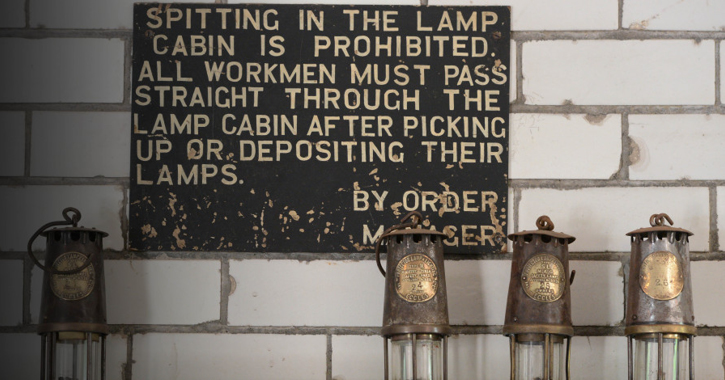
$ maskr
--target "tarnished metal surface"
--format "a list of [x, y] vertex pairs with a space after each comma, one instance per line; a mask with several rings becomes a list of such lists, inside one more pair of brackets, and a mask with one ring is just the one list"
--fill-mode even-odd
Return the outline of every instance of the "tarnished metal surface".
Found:
[[539, 254], [528, 260], [524, 266], [521, 280], [525, 293], [531, 298], [540, 302], [553, 302], [561, 298], [564, 290], [566, 274], [561, 261], [551, 254]]
[[[641, 325], [694, 325], [694, 319], [688, 237], [691, 233], [683, 232], [661, 224], [664, 218], [671, 222], [670, 217], [655, 214], [651, 219], [652, 228], [637, 230], [629, 233], [631, 240], [630, 268], [625, 321], [628, 330], [633, 331], [630, 326]], [[673, 326], [673, 333], [681, 332], [677, 326]], [[646, 332], [647, 327], [640, 327], [637, 332]], [[641, 285], [642, 277], [647, 277], [645, 286]], [[679, 279], [678, 270], [681, 274], [681, 280]], [[658, 285], [656, 279], [660, 280]]]
[[106, 315], [104, 271], [102, 252], [102, 240], [107, 234], [101, 231], [76, 226], [81, 214], [77, 218], [73, 218], [73, 227], [54, 229], [47, 231], [38, 230], [31, 241], [40, 234], [47, 237], [43, 284], [38, 332], [42, 333], [51, 332], [70, 331], [108, 334]]
[[[511, 273], [504, 329], [504, 334], [535, 333], [547, 333], [573, 336], [571, 316], [570, 285], [569, 276], [568, 245], [575, 237], [551, 231], [555, 225], [545, 216], [536, 221], [540, 230], [527, 233], [516, 233], [509, 236], [514, 242]], [[553, 294], [548, 292], [546, 297], [532, 297], [527, 294], [527, 283], [536, 283], [536, 288], [553, 290]], [[531, 270], [527, 273], [527, 265], [531, 268], [542, 269], [543, 277], [538, 279], [532, 278]]]
[[[419, 213], [412, 213], [403, 218], [402, 229], [397, 229], [395, 234], [386, 234], [387, 246], [387, 268], [382, 335], [387, 337], [398, 334], [427, 333], [446, 335], [451, 333], [448, 315], [442, 236], [436, 231], [418, 229], [414, 227], [422, 218]], [[408, 219], [412, 219], [411, 223], [405, 223]]]

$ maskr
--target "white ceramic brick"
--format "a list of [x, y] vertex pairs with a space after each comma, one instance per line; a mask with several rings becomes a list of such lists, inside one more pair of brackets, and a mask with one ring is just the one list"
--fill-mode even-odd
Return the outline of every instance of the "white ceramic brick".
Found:
[[517, 64], [516, 66], [517, 58], [517, 48], [515, 40], [511, 40], [510, 55], [510, 69], [508, 73], [509, 83], [509, 95], [510, 103], [516, 102], [517, 97], [517, 84], [516, 80], [517, 74]]
[[510, 179], [608, 179], [619, 170], [621, 154], [621, 116], [612, 114], [602, 116], [538, 114], [511, 114], [510, 154]]
[[[0, 251], [25, 251], [28, 240], [37, 229], [49, 222], [63, 220], [62, 212], [65, 207], [75, 207], [83, 214], [79, 225], [104, 231], [110, 234], [103, 241], [104, 249], [123, 250], [123, 242], [120, 215], [123, 203], [123, 189], [119, 186], [87, 186], [32, 186], [18, 187], [4, 186], [0, 187], [0, 214], [5, 215], [13, 222], [5, 223], [0, 232]], [[34, 249], [42, 251], [45, 247], [45, 239], [41, 237], [36, 240]]]
[[105, 260], [106, 280], [106, 292], [108, 319], [109, 324], [153, 324], [176, 325], [197, 324], [220, 319], [221, 265], [219, 261], [186, 260], [182, 261], [172, 260], [141, 260], [129, 261]]
[[23, 295], [23, 262], [20, 260], [0, 260], [0, 305], [4, 305], [0, 309], [0, 326], [14, 326], [22, 323]]
[[25, 0], [3, 0], [0, 4], [0, 28], [21, 28], [25, 26]]
[[723, 366], [723, 337], [701, 336], [695, 338], [694, 342], [695, 352], [695, 374], [697, 379], [721, 379], [725, 378]]
[[24, 174], [25, 159], [25, 118], [24, 113], [18, 112], [0, 112], [0, 176], [21, 176]]
[[627, 338], [618, 336], [597, 336], [593, 337], [581, 336], [576, 336], [572, 338], [571, 358], [571, 374], [573, 379], [601, 380], [620, 379], [626, 379], [628, 370], [627, 345]]
[[34, 333], [12, 333], [6, 334], [0, 334], [0, 368], [2, 368], [2, 377], [5, 379], [40, 379], [40, 365], [41, 361], [40, 354], [41, 340], [40, 336]]
[[511, 260], [483, 260], [473, 261], [469, 260], [455, 261], [447, 260], [445, 264], [446, 268], [446, 281], [449, 311], [449, 317], [451, 325], [502, 325], [504, 321], [508, 289], [511, 271]]
[[691, 264], [692, 283], [695, 320], [696, 325], [715, 326], [725, 326], [725, 320], [722, 316], [725, 315], [725, 302], [719, 290], [725, 288], [725, 278], [721, 275], [725, 269], [725, 262], [719, 261], [693, 261]]
[[636, 229], [649, 226], [649, 219], [652, 214], [665, 212], [672, 218], [676, 226], [690, 230], [695, 234], [690, 239], [690, 250], [696, 252], [708, 250], [709, 230], [709, 192], [707, 188], [693, 187], [632, 187], [626, 188], [605, 187], [568, 190], [546, 189], [523, 189], [521, 201], [519, 205], [519, 229], [524, 230], [534, 228], [536, 219], [542, 215], [548, 215], [555, 224], [555, 230], [575, 236], [577, 240], [570, 245], [570, 252], [602, 252], [606, 251], [629, 252], [631, 248], [630, 239], [625, 234]]
[[[677, 40], [620, 41], [608, 40], [582, 40], [576, 41], [535, 41], [525, 43], [522, 48], [523, 58], [523, 91], [527, 104], [554, 105], [568, 104], [585, 105], [714, 105], [715, 62], [713, 41]], [[675, 59], [671, 57], [686, 57], [686, 59]]]
[[320, 261], [302, 262], [287, 260], [245, 260], [230, 262], [230, 275], [236, 280], [236, 290], [229, 298], [229, 324], [234, 325], [257, 325], [280, 326], [304, 325], [311, 326], [379, 326], [382, 320], [384, 289], [384, 280], [374, 261], [351, 262], [343, 261]]
[[624, 281], [621, 262], [585, 261], [570, 261], [570, 270], [577, 270], [571, 290], [572, 318], [574, 325], [581, 326], [604, 325], [615, 325], [621, 322], [624, 316]]
[[675, 0], [666, 0], [653, 2], [646, 0], [624, 0], [623, 5], [622, 25], [626, 28], [641, 30], [679, 30], [694, 31], [698, 30], [709, 31], [720, 31], [725, 30], [725, 2], [705, 0], [691, 0], [687, 1]]
[[691, 179], [712, 180], [725, 179], [725, 165], [714, 164], [725, 162], [725, 152], [722, 148], [725, 141], [725, 115], [630, 115], [629, 120], [629, 135], [636, 145], [635, 154], [637, 161], [629, 167], [630, 179], [637, 180], [666, 180]]
[[130, 136], [129, 129], [131, 118], [130, 113], [120, 112], [92, 112], [86, 113], [64, 112], [38, 112], [33, 114], [31, 172], [31, 176], [72, 177], [92, 177], [96, 176], [115, 177], [129, 177]]
[[601, 0], [596, 0], [583, 2], [575, 0], [552, 0], [546, 1], [526, 0], [429, 0], [429, 5], [447, 5], [479, 6], [502, 5], [511, 7], [512, 17], [511, 28], [518, 31], [527, 30], [609, 30], [617, 28], [618, 11], [616, 2]]
[[154, 333], [134, 336], [133, 347], [133, 377], [140, 379], [169, 380], [191, 380], [206, 379], [223, 380], [230, 379], [301, 380], [312, 379], [317, 380], [325, 378], [326, 370], [326, 339], [325, 335], [307, 336], [303, 335], [207, 334], [161, 334]]
[[484, 380], [507, 379], [510, 373], [509, 338], [502, 335], [461, 335], [449, 337], [449, 357], [448, 361], [449, 379], [480, 379]]
[[725, 95], [725, 80], [722, 78], [725, 78], [725, 64], [722, 63], [725, 62], [725, 41], [721, 41], [720, 44], [720, 96], [721, 102], [722, 104], [722, 100]]
[[0, 38], [0, 51], [4, 52], [0, 60], [0, 65], [4, 68], [0, 73], [0, 81], [3, 85], [0, 95], [0, 103], [21, 103], [30, 102], [45, 103], [49, 102], [68, 103], [88, 102], [95, 103], [115, 103], [123, 101], [124, 83], [124, 41], [119, 39], [67, 38], [32, 39], [10, 38]]
[[717, 187], [716, 191], [717, 197], [716, 196], [717, 210], [717, 217], [718, 239], [720, 250], [724, 250], [722, 249], [725, 248], [725, 187]]
[[[35, 28], [84, 29], [131, 29], [133, 22], [133, 5], [136, 1], [132, 0], [97, 1], [93, 0], [77, 0], [60, 2], [51, 0], [32, 0], [30, 4], [30, 25]], [[180, 0], [173, 3], [215, 3], [211, 0]]]
[[332, 380], [365, 380], [383, 378], [384, 370], [384, 339], [380, 336], [332, 336]]

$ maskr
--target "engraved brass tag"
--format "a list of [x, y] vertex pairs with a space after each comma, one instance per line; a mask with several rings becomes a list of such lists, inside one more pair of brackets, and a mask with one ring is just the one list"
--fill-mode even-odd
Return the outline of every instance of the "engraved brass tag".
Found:
[[659, 300], [669, 300], [675, 298], [682, 292], [684, 285], [684, 278], [680, 262], [673, 253], [666, 251], [658, 251], [647, 256], [644, 260], [641, 266], [639, 280], [641, 288], [645, 294], [652, 298]]
[[562, 297], [565, 287], [566, 275], [562, 263], [554, 256], [550, 254], [538, 254], [529, 259], [524, 266], [522, 276], [522, 285], [525, 293], [531, 298], [540, 302], [554, 302]]
[[[59, 298], [70, 301], [83, 299], [91, 293], [95, 284], [95, 272], [92, 264], [78, 273], [67, 275], [52, 275], [50, 279], [50, 285], [53, 292]], [[53, 264], [53, 268], [60, 271], [69, 271], [81, 267], [86, 262], [86, 256], [78, 252], [68, 252], [59, 256]]]
[[403, 258], [396, 267], [395, 274], [395, 284], [397, 293], [400, 297], [409, 302], [424, 302], [433, 298], [437, 292], [438, 284], [438, 273], [436, 265], [428, 256], [421, 254], [411, 254]]

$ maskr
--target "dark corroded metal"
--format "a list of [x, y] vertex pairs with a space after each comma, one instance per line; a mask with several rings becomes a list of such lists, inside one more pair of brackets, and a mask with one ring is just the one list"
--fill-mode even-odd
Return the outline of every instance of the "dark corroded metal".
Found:
[[[631, 348], [633, 339], [651, 339], [656, 336], [658, 357], [658, 379], [664, 379], [667, 375], [663, 367], [663, 338], [672, 339], [688, 339], [689, 378], [694, 380], [694, 354], [693, 337], [697, 332], [695, 327], [690, 270], [689, 239], [693, 234], [688, 230], [672, 227], [674, 221], [666, 214], [655, 214], [650, 217], [650, 227], [638, 229], [627, 234], [631, 240], [630, 270], [626, 304], [625, 333], [628, 337], [629, 350], [628, 369], [629, 379], [634, 379], [633, 362], [637, 361]], [[666, 220], [671, 226], [665, 225]]]
[[[568, 244], [576, 239], [572, 236], [561, 233], [553, 232], [553, 223], [545, 216], [536, 221], [540, 229], [533, 231], [525, 231], [509, 235], [510, 239], [514, 242], [510, 281], [505, 322], [503, 330], [504, 334], [537, 333], [547, 333], [571, 336], [573, 332], [571, 313], [568, 249]], [[531, 259], [537, 260], [543, 257], [556, 260], [556, 266], [562, 265], [563, 271], [558, 278], [543, 279], [544, 287], [561, 288], [561, 292], [554, 301], [544, 301], [535, 299], [527, 295], [524, 286], [529, 278], [524, 279], [524, 268]]]
[[[81, 214], [77, 212], [77, 217], [72, 218], [73, 226], [65, 228], [56, 228], [46, 231], [40, 230], [32, 238], [30, 244], [39, 235], [46, 237], [46, 250], [44, 272], [40, 317], [38, 332], [42, 333], [69, 331], [108, 334], [106, 315], [104, 268], [102, 256], [102, 239], [109, 234], [98, 230], [76, 226]], [[70, 209], [65, 209], [65, 216]]]
[[573, 331], [571, 316], [570, 286], [573, 281], [574, 273], [569, 274], [568, 245], [576, 239], [572, 236], [554, 231], [554, 223], [546, 216], [541, 216], [536, 220], [537, 230], [509, 234], [509, 238], [514, 242], [510, 282], [504, 328], [503, 333], [510, 336], [511, 380], [516, 379], [517, 368], [516, 345], [520, 342], [544, 342], [544, 380], [552, 379], [554, 368], [552, 351], [554, 343], [562, 343], [566, 338], [566, 367], [559, 370], [565, 371], [566, 379], [570, 378], [571, 347], [570, 342]]
[[[418, 228], [414, 228], [422, 219], [419, 213], [410, 213], [403, 220], [403, 224], [388, 230], [379, 238], [387, 240], [387, 270], [383, 272], [386, 278], [384, 312], [382, 334], [387, 337], [398, 334], [437, 334], [448, 335], [451, 331], [449, 324], [443, 252], [442, 243], [445, 235], [437, 231]], [[403, 260], [416, 262], [413, 268], [400, 270], [406, 266], [399, 265]], [[404, 285], [412, 286], [414, 282], [421, 288], [415, 290], [398, 288]], [[413, 219], [413, 223], [404, 223], [409, 219]], [[434, 286], [436, 292], [430, 292]], [[431, 263], [436, 269], [431, 270]]]

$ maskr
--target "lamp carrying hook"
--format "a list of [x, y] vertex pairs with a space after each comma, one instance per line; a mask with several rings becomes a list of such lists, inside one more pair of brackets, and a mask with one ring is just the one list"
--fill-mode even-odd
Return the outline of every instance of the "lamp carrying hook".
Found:
[[652, 227], [661, 226], [663, 227], [665, 219], [671, 226], [674, 225], [674, 224], [671, 218], [665, 213], [662, 213], [658, 214], [653, 214], [650, 218], [650, 223]]
[[[398, 230], [402, 230], [408, 228], [414, 228], [420, 224], [423, 219], [422, 214], [417, 211], [412, 211], [407, 214], [401, 219], [401, 223], [390, 227], [383, 232], [376, 242], [376, 248], [375, 252], [377, 265], [379, 270], [384, 277], [386, 276], [386, 272], [382, 266], [380, 259], [380, 249], [383, 239], [388, 236], [392, 232]], [[406, 222], [410, 219], [413, 219], [409, 222]]]
[[[93, 253], [86, 257], [86, 259], [83, 265], [74, 269], [63, 271], [57, 270], [53, 268], [42, 265], [32, 252], [32, 247], [34, 240], [44, 232], [51, 227], [71, 225], [76, 228], [81, 218], [81, 214], [78, 209], [71, 207], [66, 207], [62, 213], [64, 220], [60, 221], [49, 222], [41, 227], [33, 234], [28, 243], [27, 248], [27, 252], [33, 263], [45, 272], [56, 275], [69, 275], [81, 272], [90, 265], [92, 261]], [[72, 217], [69, 213], [73, 213]]]

